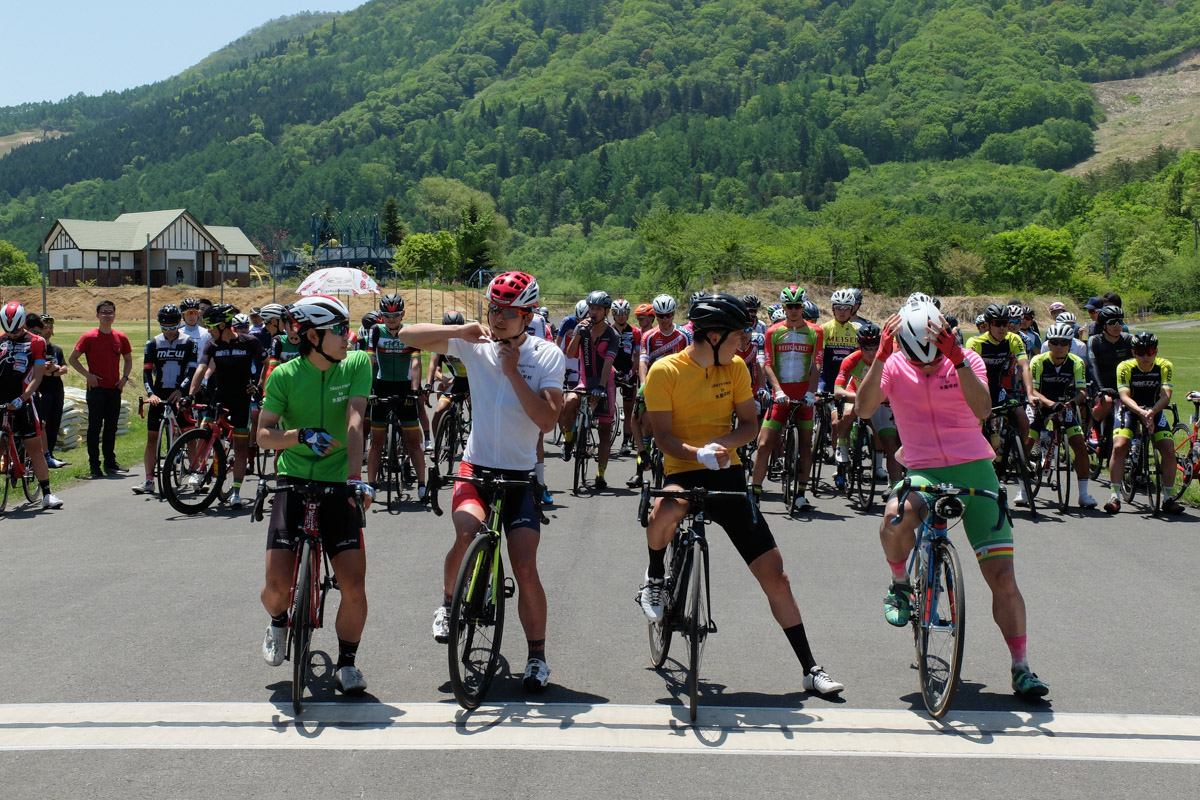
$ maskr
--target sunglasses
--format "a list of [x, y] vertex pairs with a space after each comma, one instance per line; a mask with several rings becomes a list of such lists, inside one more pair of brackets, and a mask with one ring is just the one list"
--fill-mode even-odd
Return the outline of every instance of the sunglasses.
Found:
[[517, 309], [510, 307], [504, 307], [490, 304], [488, 308], [489, 315], [500, 315], [505, 319], [509, 320], [517, 318], [521, 312]]
[[993, 321], [989, 323], [991, 325], [995, 327], [1008, 327], [1010, 324], [1010, 322], [1006, 320], [1002, 320], [1000, 321]]
[[160, 325], [161, 332], [173, 332], [178, 330], [182, 328], [182, 325]]
[[655, 316], [659, 319], [668, 319], [673, 317], [675, 313], [669, 313], [667, 314], [656, 314]]
[[831, 307], [835, 310], [853, 310], [853, 305], [836, 304]]
[[1071, 340], [1067, 339], [1051, 339], [1048, 343], [1052, 346], [1068, 346], [1071, 344]]
[[[787, 304], [783, 307], [787, 310], [803, 310], [804, 307], [803, 304]], [[847, 306], [842, 308], [848, 309], [851, 307]]]
[[1143, 348], [1133, 347], [1132, 351], [1134, 355], [1141, 356], [1153, 355], [1157, 352], [1157, 348]]
[[325, 327], [319, 328], [319, 330], [326, 330], [338, 336], [343, 336], [348, 334], [350, 330], [350, 322], [341, 322], [339, 323], [335, 323]]
[[1105, 326], [1123, 326], [1123, 319], [1112, 319], [1105, 322]]

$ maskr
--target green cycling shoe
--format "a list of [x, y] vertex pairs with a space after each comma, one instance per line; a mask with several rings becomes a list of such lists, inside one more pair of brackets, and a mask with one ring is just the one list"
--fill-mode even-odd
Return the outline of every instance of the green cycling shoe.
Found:
[[1049, 694], [1049, 687], [1039, 679], [1037, 675], [1025, 667], [1021, 668], [1013, 667], [1011, 672], [1012, 676], [1011, 684], [1014, 693], [1024, 699], [1035, 699], [1042, 698]]
[[890, 624], [897, 627], [902, 627], [908, 624], [911, 618], [911, 586], [892, 582], [885, 600], [885, 620]]

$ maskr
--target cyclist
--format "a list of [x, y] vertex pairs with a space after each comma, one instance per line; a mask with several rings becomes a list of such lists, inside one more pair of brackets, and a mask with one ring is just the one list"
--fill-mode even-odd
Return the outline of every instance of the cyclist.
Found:
[[181, 332], [196, 344], [197, 353], [201, 355], [205, 352], [210, 335], [208, 329], [201, 324], [201, 301], [194, 297], [187, 297], [180, 302], [179, 306], [182, 312], [183, 324]]
[[[838, 439], [845, 439], [857, 415], [853, 407], [858, 387], [867, 371], [875, 360], [881, 336], [879, 327], [869, 322], [861, 325], [857, 334], [858, 349], [843, 360], [834, 388], [834, 397], [850, 406], [840, 424], [845, 427], [837, 430]], [[873, 467], [877, 478], [899, 480], [902, 476], [903, 468], [895, 457], [900, 444], [895, 423], [889, 404], [882, 402], [871, 419], [871, 423], [881, 446], [876, 453]], [[886, 458], [886, 470], [884, 464]]]
[[[856, 298], [854, 289], [843, 289], [834, 292], [831, 298], [833, 319], [823, 324], [823, 353], [821, 359], [820, 377], [817, 386], [819, 392], [832, 392], [843, 360], [858, 347], [857, 340], [858, 325], [851, 320], [855, 312], [856, 302], [861, 303], [861, 298]], [[839, 464], [849, 461], [847, 442], [844, 437], [838, 437], [835, 457]], [[839, 425], [843, 414], [840, 403], [834, 403], [833, 416], [834, 425]]]
[[1017, 332], [1021, 336], [1027, 352], [1032, 360], [1033, 354], [1041, 353], [1043, 341], [1034, 317], [1034, 309], [1024, 304], [1021, 308], [1021, 319]]
[[[483, 469], [511, 479], [526, 479], [534, 469], [538, 434], [552, 431], [560, 417], [566, 357], [553, 343], [525, 334], [525, 328], [536, 309], [540, 289], [530, 274], [512, 271], [495, 276], [487, 289], [489, 329], [477, 323], [458, 326], [414, 325], [403, 332], [409, 345], [462, 358], [476, 379], [473, 389], [474, 420], [458, 474], [468, 477]], [[541, 532], [532, 488], [507, 495], [504, 507], [509, 556], [518, 588], [518, 613], [527, 639], [528, 659], [523, 681], [526, 690], [539, 691], [546, 686], [550, 672], [545, 656], [546, 599], [535, 561]], [[453, 519], [457, 538], [445, 559], [443, 579], [443, 604], [434, 612], [433, 635], [438, 642], [448, 641], [451, 592], [463, 556], [484, 520], [486, 504], [472, 484], [458, 483], [453, 493]]]
[[[664, 458], [667, 489], [702, 488], [713, 491], [745, 491], [745, 480], [736, 449], [751, 440], [757, 419], [749, 372], [735, 352], [744, 334], [752, 332], [752, 318], [742, 300], [727, 294], [710, 294], [688, 308], [696, 337], [682, 353], [667, 355], [650, 369], [645, 393], [647, 415]], [[748, 506], [749, 498], [714, 498], [706, 503], [705, 516], [723, 528], [765, 593], [772, 612], [803, 667], [803, 689], [834, 696], [845, 688], [817, 665], [810, 648], [804, 624], [779, 552], [765, 518]], [[638, 600], [648, 621], [662, 620], [666, 549], [688, 509], [688, 502], [673, 498], [658, 498], [647, 524], [649, 563]], [[735, 413], [739, 424], [735, 429], [730, 421]]]
[[743, 303], [747, 308], [751, 316], [753, 323], [753, 333], [765, 334], [769, 325], [758, 318], [758, 315], [761, 308], [761, 300], [757, 295], [751, 294], [745, 294], [741, 299]]
[[357, 340], [355, 349], [366, 351], [371, 330], [382, 321], [377, 311], [372, 310], [363, 315], [360, 321], [361, 325], [357, 333]]
[[137, 494], [153, 493], [155, 487], [154, 472], [158, 449], [159, 430], [164, 412], [163, 403], [175, 405], [184, 395], [200, 358], [195, 343], [182, 332], [182, 315], [179, 308], [171, 303], [160, 308], [156, 316], [162, 333], [146, 342], [144, 349], [143, 383], [150, 408], [146, 418], [147, 438], [144, 453], [145, 481], [132, 489]]
[[1177, 467], [1171, 428], [1163, 411], [1171, 404], [1173, 372], [1173, 362], [1157, 357], [1158, 340], [1155, 334], [1143, 331], [1133, 336], [1132, 357], [1117, 366], [1117, 385], [1121, 407], [1117, 410], [1109, 474], [1112, 493], [1109, 501], [1103, 510], [1111, 515], [1119, 511], [1125, 459], [1131, 447], [1135, 415], [1141, 419], [1147, 432], [1153, 431], [1153, 444], [1160, 454], [1160, 473], [1164, 498], [1161, 509], [1171, 514], [1180, 514], [1185, 509], [1173, 497]]
[[[374, 493], [361, 479], [361, 472], [366, 406], [371, 384], [371, 364], [365, 352], [349, 350], [349, 311], [343, 303], [331, 297], [319, 295], [302, 298], [288, 308], [288, 326], [299, 338], [300, 357], [279, 366], [269, 378], [257, 435], [259, 447], [279, 451], [278, 474], [281, 485], [293, 478], [346, 488], [346, 492], [322, 499], [317, 516], [323, 550], [328, 554], [341, 596], [335, 626], [340, 648], [334, 674], [336, 687], [345, 694], [361, 694], [367, 686], [356, 659], [367, 614], [365, 587], [365, 541], [357, 513], [351, 511], [353, 493], [362, 492], [364, 506], [369, 507]], [[260, 598], [271, 620], [262, 644], [263, 659], [273, 667], [282, 664], [285, 654], [288, 603], [295, 569], [295, 553], [304, 516], [303, 496], [289, 491], [284, 502], [274, 503], [268, 532], [265, 582]]]
[[[1074, 313], [1064, 311], [1055, 318], [1055, 323], [1066, 323], [1070, 325], [1073, 331], [1070, 347], [1070, 352], [1077, 356], [1087, 364], [1088, 359], [1086, 338], [1080, 339], [1085, 330], [1078, 324]], [[1050, 352], [1047, 344], [1043, 341], [1040, 346], [1039, 352]]]
[[[658, 326], [643, 336], [638, 366], [640, 383], [638, 405], [639, 417], [643, 416], [645, 407], [643, 393], [648, 372], [653, 363], [665, 356], [680, 352], [691, 342], [687, 334], [675, 326], [676, 301], [670, 295], [662, 294], [655, 297], [651, 305]], [[625, 484], [632, 489], [642, 485], [644, 471], [648, 464], [652, 434], [645, 426], [640, 426], [641, 446], [637, 458], [636, 473]]]
[[1092, 410], [1092, 419], [1102, 427], [1099, 438], [1103, 445], [1101, 457], [1109, 457], [1111, 450], [1111, 435], [1115, 399], [1104, 391], [1117, 393], [1117, 366], [1133, 356], [1133, 337], [1123, 331], [1124, 315], [1120, 307], [1108, 306], [1098, 311], [1097, 320], [1102, 332], [1088, 338], [1087, 345], [1087, 363], [1089, 380], [1097, 390], [1096, 403]]
[[575, 328], [566, 351], [567, 358], [577, 357], [579, 361], [580, 381], [565, 397], [564, 408], [559, 423], [564, 431], [563, 460], [570, 461], [575, 435], [586, 437], [586, 432], [574, 430], [573, 426], [579, 407], [581, 392], [587, 392], [594, 409], [600, 437], [595, 488], [601, 490], [607, 488], [605, 474], [610, 455], [612, 424], [615, 417], [616, 397], [613, 366], [620, 347], [620, 335], [607, 323], [606, 316], [613, 301], [605, 291], [597, 290], [587, 296], [588, 313]]
[[379, 400], [371, 410], [371, 434], [368, 455], [368, 483], [375, 486], [385, 442], [389, 407], [388, 398], [397, 397], [404, 400], [397, 411], [404, 443], [417, 475], [418, 499], [423, 500], [426, 494], [424, 449], [418, 410], [418, 392], [420, 377], [419, 350], [402, 340], [405, 303], [399, 294], [389, 293], [380, 297], [380, 314], [383, 322], [370, 330], [367, 351], [374, 366], [374, 394]]
[[1033, 432], [1039, 433], [1045, 429], [1046, 419], [1055, 411], [1063, 409], [1063, 439], [1072, 450], [1078, 485], [1078, 503], [1083, 508], [1095, 508], [1098, 502], [1088, 494], [1089, 474], [1088, 456], [1075, 408], [1086, 400], [1085, 366], [1081, 358], [1069, 352], [1075, 329], [1070, 323], [1056, 322], [1047, 329], [1046, 342], [1050, 349], [1048, 353], [1040, 353], [1031, 360], [1032, 398], [1036, 407], [1026, 450], [1031, 449], [1033, 442]]
[[[559, 348], [565, 354], [567, 346], [574, 331], [580, 320], [587, 316], [588, 311], [586, 299], [576, 302], [573, 314], [563, 318], [557, 334], [556, 343]], [[565, 364], [565, 379], [564, 390], [578, 383], [578, 373], [579, 369], [578, 358], [567, 357]]]
[[[942, 317], [932, 303], [915, 299], [886, 321], [878, 353], [859, 387], [855, 407], [860, 416], [872, 415], [884, 399], [890, 400], [904, 450], [908, 474], [914, 482], [933, 484], [945, 483], [997, 492], [1000, 486], [991, 462], [995, 455], [981, 431], [980, 422], [990, 415], [992, 405], [985, 363], [977, 352], [958, 347], [951, 335], [942, 329]], [[991, 591], [993, 615], [1011, 654], [1011, 685], [1015, 693], [1026, 698], [1044, 697], [1050, 690], [1028, 667], [1025, 604], [1015, 578], [1011, 525], [1005, 519], [999, 532], [990, 532], [997, 515], [994, 501], [964, 496], [963, 527], [974, 550], [982, 574]], [[891, 523], [901, 512], [895, 496], [886, 505], [879, 535], [891, 575], [891, 584], [885, 602], [885, 620], [898, 628], [910, 622], [911, 588], [907, 571], [908, 556], [915, 544], [915, 532], [925, 511], [925, 500], [917, 492], [909, 495], [899, 524]]]
[[628, 300], [618, 298], [612, 305], [613, 320], [610, 327], [618, 334], [620, 344], [614, 364], [615, 379], [622, 398], [622, 412], [624, 424], [620, 455], [625, 456], [633, 452], [633, 409], [637, 386], [637, 381], [634, 370], [637, 360], [641, 343], [641, 331], [628, 322], [631, 309]]
[[[26, 311], [23, 305], [15, 300], [0, 308], [0, 380], [0, 405], [14, 412], [11, 418], [12, 436], [23, 440], [42, 493], [42, 509], [62, 508], [63, 502], [50, 492], [49, 473], [41, 433], [41, 425], [37, 415], [33, 398], [39, 387], [45, 370], [45, 340], [26, 330]], [[6, 480], [8, 476], [0, 475], [0, 480]]]
[[211, 336], [188, 387], [189, 396], [194, 397], [203, 385], [215, 376], [217, 405], [227, 410], [230, 421], [234, 427], [232, 440], [234, 453], [232, 492], [227, 503], [232, 509], [242, 508], [243, 502], [239, 492], [247, 469], [252, 400], [257, 388], [258, 369], [262, 361], [261, 345], [255, 337], [234, 332], [232, 324], [238, 310], [230, 304], [218, 304], [209, 307], [203, 318], [208, 325]]
[[871, 321], [861, 316], [859, 312], [864, 299], [864, 294], [859, 288], [850, 288], [849, 291], [853, 302], [850, 321], [857, 325], [871, 323]]
[[820, 317], [820, 310], [816, 303], [810, 299], [807, 299], [804, 304], [803, 319], [810, 324], [810, 326], [819, 328], [820, 326], [816, 324]]
[[[450, 407], [452, 400], [469, 399], [470, 389], [466, 365], [459, 358], [441, 353], [435, 353], [431, 361], [426, 384], [439, 387], [440, 392], [438, 403], [432, 418], [432, 428], [435, 434], [443, 414]], [[444, 313], [441, 325], [465, 325], [465, 318], [459, 310]], [[442, 371], [443, 365], [448, 375]]]
[[44, 454], [49, 468], [55, 470], [69, 465], [55, 456], [54, 451], [57, 444], [64, 403], [64, 386], [62, 376], [69, 372], [63, 349], [52, 342], [54, 332], [55, 318], [49, 314], [40, 315], [41, 326], [37, 325], [38, 315], [27, 313], [26, 326], [28, 331], [46, 340], [45, 357], [46, 363], [42, 381], [39, 387], [37, 409], [41, 421], [46, 450]]

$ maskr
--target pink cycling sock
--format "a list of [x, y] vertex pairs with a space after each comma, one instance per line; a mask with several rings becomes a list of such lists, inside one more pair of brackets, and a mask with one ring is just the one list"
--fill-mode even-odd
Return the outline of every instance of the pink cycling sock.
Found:
[[1005, 637], [1005, 641], [1010, 651], [1014, 668], [1027, 666], [1027, 636], [1023, 635], [1018, 637]]
[[907, 571], [907, 562], [903, 561], [896, 563], [888, 561], [888, 564], [895, 582], [905, 584], [909, 582]]

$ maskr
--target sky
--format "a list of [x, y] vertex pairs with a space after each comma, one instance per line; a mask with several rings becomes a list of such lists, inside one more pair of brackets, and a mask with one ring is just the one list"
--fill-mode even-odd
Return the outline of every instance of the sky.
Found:
[[0, 29], [6, 32], [0, 70], [0, 107], [43, 100], [56, 101], [79, 92], [94, 95], [160, 81], [179, 73], [268, 20], [302, 11], [346, 11], [361, 5], [365, 0], [206, 0], [200, 3], [163, 0], [0, 0]]

